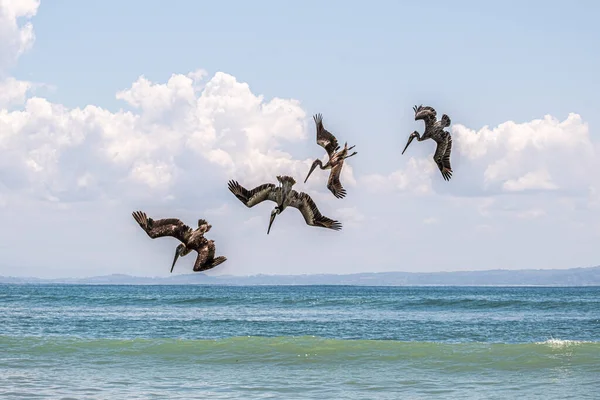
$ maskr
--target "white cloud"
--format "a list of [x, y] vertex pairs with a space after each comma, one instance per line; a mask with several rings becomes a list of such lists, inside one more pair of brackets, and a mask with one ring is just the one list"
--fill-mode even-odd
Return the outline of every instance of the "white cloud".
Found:
[[539, 171], [529, 172], [515, 180], [513, 179], [505, 181], [503, 185], [503, 190], [514, 192], [514, 191], [535, 190], [553, 190], [558, 188], [558, 186], [552, 182], [550, 175], [546, 170], [537, 170]]
[[[289, 153], [280, 149], [282, 145], [306, 139], [305, 113], [297, 101], [276, 98], [267, 102], [260, 96], [254, 95], [247, 84], [238, 82], [233, 76], [219, 72], [197, 92], [194, 80], [184, 75], [173, 75], [166, 84], [155, 84], [141, 77], [128, 89], [118, 93], [117, 97], [126, 101], [140, 112], [121, 111], [114, 113], [96, 106], [70, 109], [37, 97], [28, 99], [23, 110], [10, 112], [6, 110], [0, 111], [0, 147], [8, 151], [8, 155], [0, 167], [6, 174], [19, 174], [29, 186], [67, 201], [69, 191], [81, 186], [81, 170], [73, 171], [73, 161], [88, 175], [86, 188], [105, 179], [126, 186], [132, 182], [143, 185], [149, 190], [165, 191], [171, 188], [181, 174], [182, 166], [198, 156], [205, 161], [204, 168], [216, 168], [226, 175], [240, 180], [249, 187], [274, 180], [276, 174], [304, 175], [308, 169], [308, 161], [297, 160]], [[351, 169], [348, 165], [344, 174], [348, 183], [353, 184]]]
[[589, 176], [589, 169], [595, 162], [597, 155], [590, 134], [588, 124], [584, 123], [578, 114], [570, 113], [564, 122], [548, 115], [543, 118], [524, 123], [505, 122], [492, 129], [485, 127], [476, 131], [459, 124], [452, 127], [456, 150], [463, 159], [462, 171], [472, 173], [475, 177], [482, 171], [482, 180], [478, 185], [481, 190], [514, 192], [531, 189], [540, 190], [586, 190], [590, 183]]
[[[154, 83], [142, 76], [127, 89], [118, 92], [115, 97], [125, 102], [135, 111], [112, 112], [97, 106], [70, 109], [38, 97], [25, 99], [33, 84], [9, 78], [0, 82], [0, 148], [3, 152], [0, 171], [7, 179], [8, 189], [35, 197], [65, 201], [84, 198], [90, 199], [113, 195], [119, 197], [129, 194], [154, 196], [178, 189], [187, 172], [194, 169], [199, 173], [200, 180], [216, 173], [242, 181], [247, 187], [273, 181], [276, 174], [304, 175], [308, 169], [307, 161], [298, 160], [281, 147], [307, 139], [306, 116], [298, 101], [277, 98], [267, 101], [261, 96], [252, 93], [248, 84], [237, 81], [233, 76], [220, 72], [204, 83], [207, 72], [200, 69], [186, 74], [173, 74], [166, 83]], [[34, 43], [33, 27], [29, 21], [19, 25], [16, 19], [34, 17], [40, 1], [0, 1], [0, 69], [8, 67]], [[348, 166], [343, 173], [349, 185], [355, 181]], [[23, 104], [23, 109], [10, 111], [5, 107]], [[319, 178], [308, 184], [319, 184]]]
[[12, 66], [23, 53], [30, 49], [34, 42], [35, 36], [31, 22], [27, 21], [22, 25], [18, 24], [19, 18], [31, 19], [36, 14], [40, 4], [39, 0], [0, 0], [0, 71], [4, 70]]
[[11, 77], [0, 82], [0, 109], [15, 105], [20, 105], [24, 103], [26, 98], [26, 94], [32, 89], [32, 85], [30, 82], [17, 80]]
[[407, 165], [404, 169], [393, 172], [388, 175], [374, 174], [367, 175], [362, 177], [362, 182], [373, 191], [386, 192], [397, 190], [411, 192], [417, 194], [428, 194], [432, 192], [432, 180], [433, 174], [437, 169], [432, 160], [424, 159], [417, 159], [412, 157], [408, 160]]
[[24, 81], [20, 81], [12, 77], [6, 77], [6, 73], [16, 62], [23, 53], [30, 49], [33, 44], [35, 37], [33, 30], [33, 25], [28, 20], [23, 24], [19, 24], [19, 19], [30, 19], [36, 14], [39, 6], [39, 0], [0, 0], [0, 109], [16, 105], [21, 105], [25, 101], [26, 95], [35, 86], [30, 82]]

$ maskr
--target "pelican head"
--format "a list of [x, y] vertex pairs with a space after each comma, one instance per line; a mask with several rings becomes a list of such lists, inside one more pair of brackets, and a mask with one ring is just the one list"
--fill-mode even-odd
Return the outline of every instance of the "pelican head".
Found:
[[176, 251], [170, 273], [171, 272], [172, 274], [172, 272], [177, 260], [180, 256], [184, 256], [188, 254], [189, 252], [185, 245], [183, 244], [181, 244], [176, 247]]
[[271, 213], [269, 225], [268, 229], [267, 234], [269, 234], [272, 224], [276, 216], [281, 213], [281, 210], [278, 205], [272, 211]]
[[418, 133], [418, 132], [415, 131], [409, 136], [408, 141], [402, 153], [403, 155], [404, 153], [410, 144], [415, 138], [419, 138], [420, 137]]
[[311, 174], [315, 169], [319, 165], [322, 170], [323, 168], [323, 166], [321, 160], [317, 159], [316, 159], [311, 166], [311, 167], [305, 179], [304, 183], [306, 183], [308, 179]]

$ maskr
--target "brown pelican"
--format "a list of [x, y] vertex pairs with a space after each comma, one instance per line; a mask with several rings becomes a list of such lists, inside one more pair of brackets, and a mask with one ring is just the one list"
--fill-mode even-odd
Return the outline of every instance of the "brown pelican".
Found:
[[346, 141], [344, 148], [338, 152], [339, 147], [338, 142], [334, 135], [324, 128], [321, 113], [313, 116], [316, 126], [316, 134], [317, 144], [324, 148], [328, 154], [329, 160], [324, 166], [319, 158], [314, 161], [304, 182], [305, 183], [318, 165], [323, 170], [331, 169], [327, 185], [327, 187], [333, 194], [337, 198], [342, 198], [346, 195], [346, 191], [342, 186], [340, 182], [340, 175], [342, 168], [345, 159], [357, 154], [356, 150], [351, 155], [347, 155], [348, 151], [355, 147], [354, 145], [348, 148]]
[[184, 256], [194, 250], [198, 253], [193, 269], [197, 272], [209, 270], [224, 262], [227, 258], [223, 256], [215, 257], [215, 246], [213, 240], [207, 240], [203, 235], [213, 227], [205, 219], [198, 219], [198, 228], [193, 230], [178, 219], [172, 218], [154, 220], [141, 211], [132, 212], [133, 217], [143, 230], [147, 233], [150, 238], [154, 239], [159, 237], [170, 236], [175, 238], [182, 242], [177, 246], [171, 270], [171, 274], [175, 264], [179, 256]]
[[449, 181], [452, 175], [452, 170], [450, 162], [450, 156], [452, 145], [452, 138], [449, 132], [445, 131], [444, 128], [450, 125], [451, 121], [448, 115], [443, 114], [440, 121], [436, 121], [436, 113], [435, 109], [429, 106], [414, 106], [413, 109], [415, 112], [415, 120], [424, 120], [425, 124], [425, 131], [421, 137], [416, 130], [411, 134], [405, 147], [402, 153], [403, 155], [413, 139], [417, 138], [418, 142], [428, 139], [433, 139], [437, 144], [436, 150], [433, 158], [438, 167], [441, 172], [444, 179]]
[[237, 182], [232, 180], [228, 184], [229, 190], [245, 205], [250, 208], [266, 200], [274, 201], [277, 204], [271, 213], [267, 234], [269, 234], [272, 224], [276, 216], [282, 212], [288, 206], [296, 208], [300, 211], [308, 225], [327, 228], [339, 231], [342, 227], [341, 223], [324, 216], [320, 213], [316, 205], [310, 196], [303, 192], [298, 193], [291, 188], [296, 182], [292, 177], [286, 176], [277, 176], [280, 186], [270, 183], [261, 185], [251, 190], [247, 190]]

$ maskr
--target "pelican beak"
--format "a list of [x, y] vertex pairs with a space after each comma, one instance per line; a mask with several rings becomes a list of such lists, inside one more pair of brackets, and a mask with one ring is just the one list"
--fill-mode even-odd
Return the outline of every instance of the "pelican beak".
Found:
[[414, 140], [415, 136], [411, 135], [409, 138], [407, 143], [402, 153], [403, 155], [404, 153], [412, 141]]
[[180, 250], [179, 245], [176, 249], [176, 250], [172, 266], [170, 272], [172, 273], [173, 270], [177, 260], [178, 259], [180, 254]]
[[311, 167], [304, 182], [305, 183], [306, 183], [308, 179], [311, 174], [315, 169], [317, 167], [318, 161], [319, 160], [315, 160], [311, 166]]
[[271, 212], [270, 220], [268, 228], [267, 234], [269, 234], [272, 224], [277, 214], [274, 211], [272, 214]]

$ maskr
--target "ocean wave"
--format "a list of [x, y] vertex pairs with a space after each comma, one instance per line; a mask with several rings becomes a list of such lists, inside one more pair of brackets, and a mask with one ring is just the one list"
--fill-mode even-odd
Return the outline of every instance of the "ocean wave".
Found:
[[58, 336], [37, 337], [0, 336], [0, 348], [5, 359], [13, 357], [89, 357], [95, 360], [118, 357], [130, 358], [146, 357], [187, 358], [200, 359], [204, 362], [227, 364], [240, 361], [265, 363], [274, 362], [280, 363], [315, 362], [334, 363], [371, 360], [384, 362], [403, 361], [412, 363], [447, 362], [454, 368], [470, 368], [473, 364], [480, 367], [492, 366], [496, 368], [547, 367], [556, 364], [562, 356], [569, 357], [570, 363], [600, 365], [600, 342], [581, 341], [553, 338], [542, 342], [528, 343], [486, 343], [476, 342], [460, 343], [414, 342], [387, 340], [356, 340], [330, 339], [312, 336], [260, 337], [255, 336], [233, 337], [221, 339], [180, 340], [176, 339], [101, 339]]
[[243, 305], [247, 307], [294, 308], [343, 308], [348, 307], [370, 309], [411, 310], [438, 310], [449, 309], [478, 310], [521, 309], [528, 308], [542, 311], [574, 309], [581, 310], [594, 309], [600, 305], [600, 300], [591, 301], [586, 299], [535, 300], [531, 299], [492, 299], [462, 298], [403, 298], [399, 297], [391, 299], [362, 297], [342, 298], [302, 297], [271, 297], [249, 296], [242, 297], [232, 296], [207, 296], [153, 295], [139, 296], [128, 294], [121, 294], [117, 296], [97, 295], [59, 295], [46, 294], [42, 295], [3, 295], [2, 304], [16, 303], [28, 307], [32, 305], [59, 306], [63, 305], [93, 307], [116, 306], [142, 307], [149, 306], [187, 306], [214, 307], [234, 305]]
[[600, 342], [587, 341], [575, 340], [566, 340], [552, 338], [542, 342], [535, 342], [535, 344], [549, 346], [555, 348], [560, 348], [576, 346], [587, 344], [596, 344], [600, 343]]

